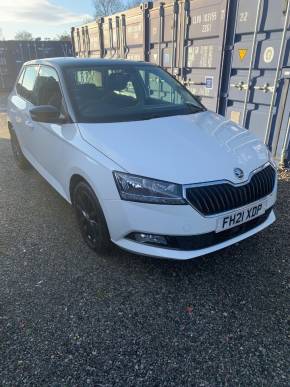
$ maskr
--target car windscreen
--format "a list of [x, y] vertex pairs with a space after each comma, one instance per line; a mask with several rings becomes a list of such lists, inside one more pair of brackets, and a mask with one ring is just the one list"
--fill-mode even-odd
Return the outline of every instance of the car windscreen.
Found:
[[70, 67], [64, 68], [64, 75], [73, 108], [78, 122], [111, 122], [144, 120], [154, 118], [176, 115], [191, 114], [205, 110], [205, 109], [184, 87], [165, 71], [157, 66], [143, 65], [116, 65], [105, 65]]

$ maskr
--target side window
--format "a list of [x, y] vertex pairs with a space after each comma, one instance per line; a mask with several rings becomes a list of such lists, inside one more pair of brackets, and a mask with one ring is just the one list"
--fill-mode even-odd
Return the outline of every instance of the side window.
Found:
[[62, 95], [58, 76], [56, 72], [53, 68], [46, 66], [41, 66], [39, 72], [35, 85], [33, 94], [33, 98], [36, 106], [45, 105], [50, 105], [54, 106], [60, 110], [62, 110]]
[[34, 103], [33, 98], [33, 90], [36, 78], [37, 77], [38, 67], [37, 65], [33, 65], [25, 67], [25, 71], [23, 77], [21, 74], [20, 81], [22, 77], [22, 84], [18, 83], [18, 88], [17, 90], [20, 95], [21, 96], [27, 100], [33, 103]]

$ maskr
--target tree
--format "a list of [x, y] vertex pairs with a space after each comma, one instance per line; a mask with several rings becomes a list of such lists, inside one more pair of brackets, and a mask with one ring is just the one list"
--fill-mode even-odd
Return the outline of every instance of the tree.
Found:
[[95, 10], [95, 16], [97, 17], [101, 17], [114, 14], [114, 13], [122, 11], [124, 8], [124, 6], [121, 0], [94, 0], [93, 3]]
[[65, 41], [71, 41], [71, 36], [68, 32], [64, 32], [61, 34], [56, 36], [56, 40]]
[[95, 17], [101, 17], [111, 15], [115, 13], [123, 11], [127, 9], [139, 6], [142, 0], [126, 0], [125, 2], [120, 0], [93, 0], [93, 4], [95, 8]]
[[16, 40], [29, 41], [33, 40], [33, 37], [31, 33], [27, 31], [24, 30], [22, 31], [17, 32], [14, 38]]
[[134, 8], [134, 7], [138, 7], [142, 1], [140, 0], [128, 0], [126, 4], [125, 5], [125, 9]]

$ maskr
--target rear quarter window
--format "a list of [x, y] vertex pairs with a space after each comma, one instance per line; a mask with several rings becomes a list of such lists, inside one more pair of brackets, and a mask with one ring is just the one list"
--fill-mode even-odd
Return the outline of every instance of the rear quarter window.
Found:
[[25, 71], [25, 68], [23, 68], [19, 77], [16, 85], [16, 89], [19, 95], [21, 93], [21, 89], [24, 75]]

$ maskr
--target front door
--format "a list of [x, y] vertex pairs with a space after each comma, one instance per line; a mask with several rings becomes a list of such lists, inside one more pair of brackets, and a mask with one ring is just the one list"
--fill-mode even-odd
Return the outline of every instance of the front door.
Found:
[[[63, 140], [63, 124], [53, 123], [37, 122], [33, 121], [33, 137], [31, 147], [33, 148], [32, 151], [41, 173], [50, 181], [56, 185], [58, 185], [60, 181], [61, 172], [63, 164], [63, 149], [64, 145]], [[37, 78], [34, 89], [34, 106], [49, 105], [55, 106], [60, 111], [62, 116], [64, 114], [62, 93], [58, 75], [54, 68], [47, 66], [41, 66]]]

